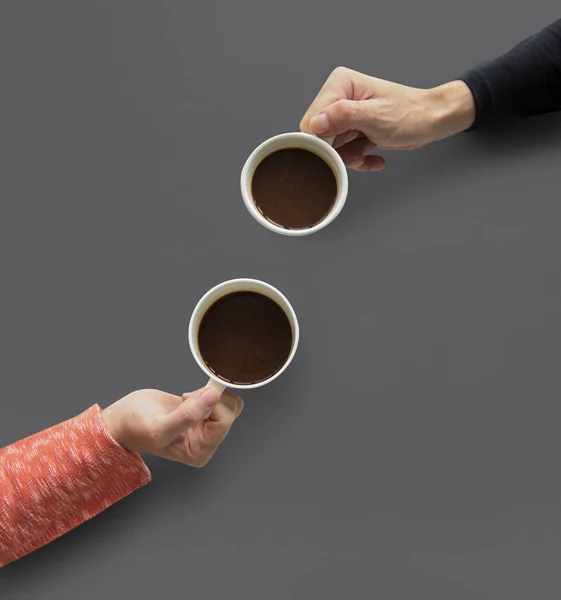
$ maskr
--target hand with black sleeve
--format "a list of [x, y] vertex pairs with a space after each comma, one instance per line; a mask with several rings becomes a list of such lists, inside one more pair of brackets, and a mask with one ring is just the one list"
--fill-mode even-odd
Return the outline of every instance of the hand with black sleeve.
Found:
[[361, 171], [375, 171], [384, 168], [386, 159], [374, 154], [376, 148], [394, 150], [410, 150], [500, 118], [523, 117], [543, 114], [561, 109], [561, 18], [541, 31], [524, 40], [502, 56], [476, 66], [455, 80], [440, 86], [428, 89], [414, 88], [363, 74], [343, 67], [336, 68], [328, 78], [301, 121], [302, 131], [324, 137], [335, 137], [333, 144], [348, 167]]

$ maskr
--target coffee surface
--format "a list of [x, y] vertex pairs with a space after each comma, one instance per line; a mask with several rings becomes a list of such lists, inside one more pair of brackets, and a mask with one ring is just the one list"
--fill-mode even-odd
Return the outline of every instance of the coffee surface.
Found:
[[203, 317], [199, 329], [198, 340], [200, 352], [204, 361], [211, 371], [228, 382], [239, 384], [252, 384], [265, 380], [280, 370], [287, 360], [291, 352], [293, 340], [291, 325], [283, 309], [275, 302], [262, 294], [250, 292], [235, 292], [220, 299], [209, 308]]
[[332, 170], [323, 159], [310, 151], [294, 148], [278, 150], [264, 158], [256, 168], [252, 181], [252, 194], [254, 202], [260, 211], [269, 221], [288, 229], [300, 229], [312, 227], [324, 219], [333, 206], [337, 192], [337, 182]]

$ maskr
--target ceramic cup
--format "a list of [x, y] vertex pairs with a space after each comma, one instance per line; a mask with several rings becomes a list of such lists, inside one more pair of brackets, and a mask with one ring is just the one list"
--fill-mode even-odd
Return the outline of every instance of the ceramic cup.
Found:
[[[295, 355], [299, 340], [299, 324], [294, 310], [287, 298], [278, 290], [269, 284], [262, 281], [251, 279], [234, 279], [219, 284], [211, 289], [200, 299], [191, 316], [188, 335], [190, 348], [194, 358], [198, 365], [210, 379], [206, 387], [211, 387], [221, 394], [226, 387], [241, 389], [247, 389], [258, 388], [271, 382], [281, 375], [287, 368]], [[203, 317], [209, 308], [219, 299], [233, 292], [252, 292], [259, 293], [268, 297], [277, 303], [283, 310], [291, 325], [293, 342], [291, 351], [284, 365], [266, 380], [251, 384], [234, 384], [222, 379], [216, 374], [211, 371], [202, 358], [198, 343], [199, 328]]]
[[[242, 170], [241, 177], [241, 192], [246, 207], [249, 212], [261, 225], [279, 234], [290, 236], [302, 236], [316, 233], [334, 221], [341, 211], [346, 201], [348, 189], [348, 180], [347, 171], [341, 158], [331, 145], [333, 138], [321, 138], [305, 133], [296, 132], [277, 135], [260, 144], [249, 156]], [[264, 158], [276, 151], [291, 148], [296, 148], [311, 151], [325, 161], [335, 175], [337, 186], [337, 194], [330, 212], [318, 223], [311, 227], [299, 229], [287, 229], [273, 223], [266, 218], [257, 207], [253, 199], [251, 187], [253, 175], [257, 167]]]

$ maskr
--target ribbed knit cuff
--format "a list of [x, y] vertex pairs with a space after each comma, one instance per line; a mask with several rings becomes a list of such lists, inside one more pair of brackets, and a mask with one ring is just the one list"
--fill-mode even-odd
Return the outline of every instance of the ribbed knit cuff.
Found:
[[495, 100], [490, 82], [484, 72], [478, 68], [472, 68], [466, 72], [458, 79], [466, 84], [469, 88], [474, 99], [476, 114], [475, 120], [471, 126], [467, 131], [473, 130], [477, 128], [490, 118], [495, 113]]

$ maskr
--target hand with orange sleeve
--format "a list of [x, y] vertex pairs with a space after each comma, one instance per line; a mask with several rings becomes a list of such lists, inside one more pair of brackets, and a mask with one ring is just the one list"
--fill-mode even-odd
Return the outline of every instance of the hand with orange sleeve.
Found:
[[97, 404], [76, 417], [15, 443], [0, 450], [0, 567], [23, 556], [59, 537], [150, 481], [151, 474], [138, 452], [147, 452], [195, 467], [205, 466], [243, 409], [242, 399], [226, 391], [220, 398], [214, 390], [202, 389], [181, 397], [156, 390], [142, 390], [131, 393], [102, 411]]

